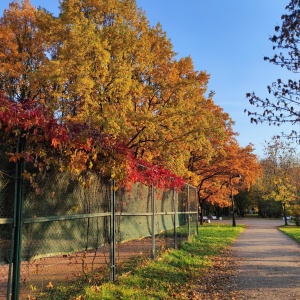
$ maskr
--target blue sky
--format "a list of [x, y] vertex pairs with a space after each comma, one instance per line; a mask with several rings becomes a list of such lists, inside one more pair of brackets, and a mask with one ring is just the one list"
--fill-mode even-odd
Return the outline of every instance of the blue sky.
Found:
[[[222, 107], [236, 123], [234, 130], [239, 133], [238, 140], [241, 146], [245, 146], [250, 143], [254, 144], [256, 154], [263, 158], [263, 148], [265, 141], [269, 141], [273, 135], [279, 134], [283, 131], [290, 132], [289, 126], [274, 127], [266, 124], [260, 125], [251, 124], [248, 116], [244, 113], [244, 109], [253, 109], [246, 98], [246, 93], [254, 91], [263, 98], [268, 97], [267, 86], [278, 78], [296, 77], [292, 74], [288, 74], [284, 69], [264, 61], [263, 57], [273, 54], [272, 45], [268, 38], [274, 34], [274, 27], [281, 24], [280, 16], [285, 12], [285, 7], [290, 0], [187, 0], [137, 0], [138, 6], [145, 10], [151, 25], [156, 25], [159, 21], [171, 42], [178, 57], [191, 56], [194, 62], [195, 70], [204, 70], [210, 75], [209, 90], [215, 91], [214, 99], [216, 104]], [[31, 0], [32, 5], [45, 7], [49, 12], [58, 13], [59, 0]], [[4, 8], [8, 8], [9, 0], [0, 0], [0, 11], [2, 16]]]

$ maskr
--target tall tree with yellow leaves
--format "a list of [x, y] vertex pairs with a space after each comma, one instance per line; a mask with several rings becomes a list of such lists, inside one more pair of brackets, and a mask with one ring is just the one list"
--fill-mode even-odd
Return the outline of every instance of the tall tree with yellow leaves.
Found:
[[66, 0], [61, 3], [62, 10], [59, 18], [48, 21], [49, 15], [42, 18], [48, 22], [41, 27], [50, 33], [54, 45], [52, 59], [47, 66], [49, 77], [53, 79], [52, 86], [56, 88], [53, 94], [57, 99], [61, 117], [89, 124], [125, 143], [134, 152], [135, 156], [160, 165], [164, 165], [172, 171], [183, 176], [186, 172], [186, 162], [189, 158], [191, 149], [203, 147], [207, 142], [207, 136], [213, 116], [214, 105], [211, 99], [205, 97], [206, 89], [209, 77], [206, 73], [195, 71], [190, 57], [176, 60], [171, 44], [159, 24], [155, 27], [150, 27], [144, 13], [137, 8], [135, 1], [72, 1]]
[[[125, 178], [129, 163], [128, 148], [136, 158], [162, 166], [192, 182], [198, 176], [197, 186], [202, 179], [191, 168], [201, 169], [217, 157], [227, 157], [226, 151], [230, 151], [225, 144], [232, 139], [231, 119], [213, 101], [211, 96], [206, 96], [209, 77], [205, 72], [195, 71], [191, 57], [177, 59], [170, 41], [160, 25], [151, 28], [144, 12], [139, 9], [134, 0], [62, 0], [60, 14], [56, 17], [42, 9], [35, 10], [28, 0], [14, 1], [4, 13], [0, 25], [0, 86], [9, 98], [22, 102], [29, 98], [35, 101], [35, 106], [41, 105], [51, 112], [54, 120], [70, 129], [81, 128], [81, 132], [76, 136], [81, 140], [80, 144], [92, 145], [99, 149], [89, 156], [84, 149], [76, 152], [74, 145], [69, 144], [72, 165], [103, 169], [104, 161], [98, 158], [108, 156], [100, 145], [95, 145], [97, 134], [121, 146], [108, 160], [111, 175]], [[59, 147], [59, 140], [55, 139], [52, 144]]]
[[298, 180], [299, 164], [295, 147], [291, 143], [280, 140], [278, 137], [273, 137], [271, 141], [266, 145], [265, 150], [266, 158], [261, 163], [264, 170], [264, 174], [263, 178], [265, 187], [263, 198], [269, 200], [274, 200], [281, 203], [283, 215], [285, 220], [285, 225], [287, 225], [287, 213], [296, 202], [298, 200], [299, 188]]

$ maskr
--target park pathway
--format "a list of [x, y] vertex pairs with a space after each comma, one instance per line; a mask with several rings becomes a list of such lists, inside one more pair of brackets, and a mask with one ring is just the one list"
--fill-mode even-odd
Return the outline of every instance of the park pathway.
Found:
[[244, 232], [238, 238], [232, 246], [232, 254], [236, 261], [236, 275], [232, 280], [238, 295], [237, 299], [260, 299], [267, 300], [271, 299], [300, 300], [300, 246], [293, 240], [277, 229], [278, 226], [284, 225], [284, 221], [280, 220], [250, 219], [241, 219], [237, 222], [247, 226]]

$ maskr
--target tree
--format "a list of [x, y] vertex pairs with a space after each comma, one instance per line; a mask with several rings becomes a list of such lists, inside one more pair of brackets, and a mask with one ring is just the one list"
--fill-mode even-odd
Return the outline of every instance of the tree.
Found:
[[21, 5], [18, 1], [12, 2], [6, 10], [0, 20], [0, 90], [2, 90], [12, 99], [19, 102], [29, 99], [35, 99], [38, 97], [45, 99], [42, 95], [44, 91], [44, 84], [41, 80], [40, 76], [43, 72], [44, 63], [48, 60], [47, 54], [49, 48], [41, 35], [37, 25], [35, 10], [31, 5], [29, 0], [23, 0]]
[[[248, 115], [251, 116], [251, 122], [257, 123], [260, 122], [267, 122], [271, 125], [279, 125], [286, 122], [293, 124], [298, 124], [300, 119], [300, 104], [299, 99], [300, 81], [290, 79], [286, 82], [279, 78], [268, 87], [268, 92], [275, 98], [269, 99], [270, 98], [263, 99], [259, 97], [254, 93], [247, 93], [247, 98], [249, 98], [249, 102], [257, 108], [255, 112], [248, 111]], [[300, 3], [296, 0], [291, 0], [289, 4], [286, 7], [287, 13], [282, 15], [282, 25], [274, 27], [276, 34], [271, 37], [270, 40], [274, 44], [273, 49], [281, 51], [272, 57], [265, 57], [264, 59], [269, 62], [287, 69], [295, 74], [299, 72], [300, 65], [299, 34]], [[300, 134], [296, 131], [293, 131], [290, 136], [298, 139]]]
[[[195, 71], [191, 57], [176, 59], [171, 43], [167, 38], [160, 25], [150, 27], [144, 13], [138, 9], [134, 0], [86, 1], [67, 0], [61, 1], [61, 14], [57, 17], [41, 9], [37, 10], [26, 0], [21, 3], [14, 1], [2, 18], [2, 35], [11, 36], [8, 52], [5, 43], [1, 44], [1, 85], [9, 99], [21, 102], [29, 98], [34, 100], [36, 105], [45, 106], [56, 122], [69, 126], [75, 124], [84, 128], [79, 136], [84, 143], [91, 140], [89, 134], [97, 132], [111, 140], [120, 148], [129, 149], [136, 159], [164, 167], [184, 178], [187, 174], [187, 166], [191, 151], [209, 147], [210, 139], [222, 124], [218, 116], [220, 108], [215, 105], [211, 97], [205, 97], [209, 76], [204, 72]], [[118, 151], [112, 155], [119, 163], [111, 162], [111, 174], [116, 178], [124, 178], [128, 168], [128, 157], [121, 155], [122, 151]], [[85, 165], [96, 166], [98, 162], [88, 160], [85, 151], [77, 151], [72, 154], [73, 162], [86, 160]], [[21, 66], [13, 72], [16, 62]], [[20, 47], [19, 36], [22, 36], [22, 47]], [[28, 21], [18, 24], [22, 18]]]
[[197, 187], [198, 195], [198, 201], [200, 209], [200, 220], [202, 224], [204, 204], [208, 202], [223, 207], [233, 205], [233, 196], [237, 194], [239, 190], [248, 189], [253, 184], [260, 173], [260, 167], [258, 163], [257, 158], [253, 153], [253, 149], [251, 144], [244, 148], [239, 146], [237, 142], [230, 126], [225, 129], [226, 134], [222, 142], [211, 143], [211, 148], [208, 153], [201, 151], [194, 151], [190, 160], [189, 168], [193, 184]]
[[[48, 65], [49, 74], [54, 73], [52, 86], [57, 87], [56, 92], [62, 118], [75, 119], [83, 123], [88, 123], [123, 142], [132, 150], [136, 158], [167, 167], [174, 173], [185, 175], [185, 163], [190, 153], [190, 144], [200, 149], [206, 142], [206, 130], [209, 120], [213, 118], [211, 114], [212, 100], [205, 97], [208, 75], [204, 72], [198, 72], [194, 70], [192, 59], [189, 57], [176, 60], [171, 44], [159, 24], [155, 27], [150, 27], [143, 12], [137, 8], [134, 0], [121, 1], [62, 1], [62, 2], [61, 18], [49, 23], [47, 18], [43, 17], [47, 22], [43, 28], [51, 34], [52, 43], [57, 46], [53, 53], [53, 59]], [[89, 36], [88, 44], [85, 36]]]
[[[2, 126], [6, 134], [15, 127], [7, 125], [9, 106], [15, 114], [10, 121], [12, 126], [19, 110], [23, 120], [14, 124], [24, 126], [27, 121], [34, 126], [27, 126], [25, 135], [37, 141], [37, 132], [46, 132], [38, 129], [47, 120], [31, 120], [30, 110], [45, 112], [49, 122], [53, 122], [69, 136], [72, 132], [74, 139], [64, 138], [64, 147], [68, 146], [68, 162], [74, 172], [94, 168], [109, 171], [114, 178], [122, 180], [131, 173], [131, 178], [137, 177], [136, 171], [137, 161], [155, 163], [159, 165], [152, 175], [160, 170], [163, 174], [163, 165], [183, 175], [185, 155], [189, 152], [179, 147], [189, 141], [197, 144], [204, 139], [200, 124], [192, 122], [197, 107], [197, 116], [207, 103], [204, 95], [208, 77], [204, 72], [195, 72], [190, 58], [175, 61], [171, 43], [159, 25], [154, 28], [150, 27], [143, 13], [137, 9], [135, 1], [88, 1], [61, 1], [61, 15], [57, 18], [42, 9], [37, 10], [27, 1], [13, 1], [2, 17], [0, 30], [3, 38], [0, 43], [1, 87], [6, 91], [1, 109], [3, 113]], [[62, 146], [62, 140], [52, 136], [48, 141], [55, 148]], [[109, 152], [100, 150], [105, 139], [110, 142]], [[28, 139], [27, 152], [30, 144]], [[191, 110], [185, 110], [184, 105]], [[16, 153], [11, 158], [16, 158]], [[38, 151], [36, 146], [32, 148]]]
[[265, 152], [266, 158], [261, 163], [264, 169], [263, 181], [265, 186], [263, 198], [267, 200], [273, 200], [279, 202], [281, 205], [285, 221], [285, 225], [287, 225], [287, 213], [299, 196], [299, 186], [297, 173], [299, 168], [299, 163], [295, 149], [290, 143], [282, 141], [277, 137], [273, 137], [273, 139], [269, 142], [265, 148]]
[[[262, 167], [262, 171], [260, 175], [256, 180], [255, 184], [251, 187], [249, 191], [246, 192], [246, 196], [247, 202], [246, 200], [247, 207], [244, 207], [248, 209], [250, 208], [252, 212], [256, 212], [261, 217], [278, 218], [282, 215], [282, 210], [279, 202], [276, 202], [272, 199], [268, 200], [264, 199], [264, 196], [269, 187], [267, 183], [264, 180], [263, 169]], [[237, 195], [237, 202], [239, 201], [240, 195]], [[260, 163], [261, 165], [261, 160]]]
[[[0, 86], [5, 92], [5, 103], [1, 112], [8, 112], [10, 105], [22, 115], [22, 121], [14, 123], [23, 126], [27, 120], [30, 124], [22, 134], [27, 135], [29, 152], [32, 139], [32, 149], [36, 151], [41, 148], [33, 142], [39, 142], [42, 148], [42, 134], [50, 121], [63, 133], [47, 137], [45, 145], [50, 145], [66, 154], [66, 164], [63, 169], [69, 168], [77, 174], [90, 170], [100, 171], [122, 181], [127, 177], [137, 178], [136, 166], [140, 163], [156, 165], [158, 169], [150, 168], [157, 175], [159, 170], [167, 169], [171, 173], [193, 181], [193, 173], [189, 168], [197, 161], [207, 161], [216, 156], [218, 151], [230, 151], [225, 145], [232, 133], [230, 117], [214, 104], [212, 92], [206, 97], [209, 76], [204, 72], [195, 71], [191, 57], [177, 59], [170, 42], [159, 24], [154, 27], [150, 27], [144, 12], [138, 9], [134, 0], [85, 1], [71, 0], [61, 0], [61, 9], [58, 18], [43, 9], [36, 10], [28, 0], [12, 2], [0, 20], [0, 30], [3, 40], [0, 39]], [[46, 119], [37, 120], [36, 124], [30, 118], [30, 111], [45, 112]], [[7, 118], [2, 114], [5, 134], [16, 129], [6, 122]], [[39, 150], [44, 156], [42, 160], [46, 161], [51, 156], [44, 151]], [[12, 116], [12, 125], [18, 113]], [[12, 145], [14, 141], [11, 134]]]
[[252, 212], [257, 211], [258, 204], [257, 197], [257, 195], [256, 184], [258, 180], [257, 178], [255, 182], [250, 188], [250, 189], [239, 190], [238, 194], [234, 197], [235, 202], [237, 210], [238, 210], [241, 216], [243, 216], [248, 212]]

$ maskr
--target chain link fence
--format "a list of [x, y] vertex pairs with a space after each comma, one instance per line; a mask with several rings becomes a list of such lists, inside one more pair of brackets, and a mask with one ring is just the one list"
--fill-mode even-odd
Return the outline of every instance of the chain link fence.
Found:
[[[20, 264], [20, 299], [30, 299], [55, 285], [83, 278], [90, 280], [114, 280], [122, 271], [122, 265], [125, 261], [134, 257], [143, 256], [155, 257], [160, 250], [169, 247], [177, 247], [180, 241], [197, 232], [198, 216], [196, 193], [195, 187], [186, 185], [178, 192], [171, 190], [164, 191], [154, 187], [148, 187], [138, 183], [134, 184], [130, 190], [120, 189], [115, 191], [112, 181], [102, 179], [92, 175], [85, 181], [90, 183], [84, 186], [69, 174], [51, 171], [37, 179], [39, 190], [38, 194], [26, 181], [24, 185], [24, 196], [23, 223], [21, 235]], [[15, 232], [14, 215], [14, 202], [15, 184], [13, 163], [1, 167], [0, 178], [0, 299], [10, 299], [13, 288], [12, 274], [14, 266], [14, 236]], [[186, 231], [180, 230], [183, 225]]]

